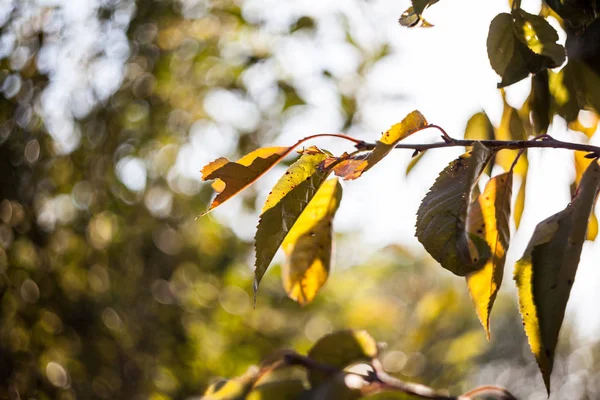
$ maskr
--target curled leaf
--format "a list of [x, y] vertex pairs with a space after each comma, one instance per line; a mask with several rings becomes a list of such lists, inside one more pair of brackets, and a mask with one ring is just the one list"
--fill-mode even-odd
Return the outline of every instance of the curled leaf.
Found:
[[577, 269], [586, 232], [587, 223], [594, 206], [600, 187], [600, 168], [597, 162], [593, 162], [584, 173], [573, 200], [564, 210], [546, 219], [538, 224], [522, 257], [515, 265], [515, 280], [517, 285], [521, 315], [531, 350], [535, 356], [549, 394], [550, 388], [550, 376], [552, 372], [555, 350], [566, 307]]
[[267, 148], [260, 148], [246, 155], [234, 163], [223, 157], [217, 159], [206, 165], [201, 171], [203, 181], [216, 180], [213, 184], [213, 189], [218, 193], [207, 211], [201, 215], [203, 215], [209, 212], [250, 185], [284, 158], [288, 154], [291, 149], [290, 147], [271, 147]]
[[445, 268], [457, 275], [464, 276], [482, 267], [490, 256], [490, 250], [484, 239], [468, 231], [467, 219], [472, 193], [483, 170], [490, 159], [492, 152], [477, 141], [472, 151], [464, 154], [449, 164], [440, 174], [423, 200], [417, 212], [416, 235], [427, 251]]
[[355, 156], [343, 159], [336, 159], [340, 162], [334, 167], [335, 174], [341, 177], [345, 180], [352, 180], [359, 177], [390, 153], [390, 152], [398, 142], [407, 137], [413, 133], [425, 128], [428, 124], [425, 118], [419, 111], [415, 110], [406, 116], [401, 122], [394, 125], [382, 135], [381, 139], [377, 142], [375, 148], [369, 153]]
[[329, 174], [329, 170], [323, 170], [317, 166], [330, 155], [314, 147], [304, 151], [300, 159], [290, 166], [286, 172], [280, 179], [267, 199], [260, 218], [255, 237], [256, 256], [254, 289], [255, 295], [260, 282], [270, 263], [279, 247], [319, 188]]
[[321, 186], [304, 210], [282, 243], [282, 247], [288, 258], [283, 270], [282, 276], [285, 289], [289, 297], [303, 305], [312, 301], [319, 290], [327, 280], [331, 263], [332, 241], [332, 221], [341, 201], [342, 188], [337, 178], [325, 181]]
[[477, 314], [485, 330], [489, 341], [490, 335], [490, 314], [497, 294], [502, 282], [506, 253], [510, 239], [510, 216], [512, 185], [512, 171], [492, 178], [487, 184], [484, 191], [473, 204], [469, 213], [469, 230], [485, 239], [491, 250], [491, 255], [483, 268], [467, 275], [466, 279], [468, 288], [476, 309]]

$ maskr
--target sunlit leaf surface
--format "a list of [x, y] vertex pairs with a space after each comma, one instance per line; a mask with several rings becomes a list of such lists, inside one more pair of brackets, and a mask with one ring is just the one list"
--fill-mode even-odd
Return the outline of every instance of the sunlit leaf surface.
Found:
[[482, 269], [467, 275], [466, 279], [470, 294], [472, 298], [479, 318], [489, 339], [490, 335], [490, 314], [497, 294], [502, 282], [505, 260], [510, 238], [510, 216], [512, 185], [512, 171], [492, 178], [487, 184], [484, 191], [475, 201], [469, 213], [469, 231], [484, 237], [491, 251], [491, 256]]
[[594, 206], [600, 187], [600, 168], [595, 161], [586, 171], [582, 178], [574, 199], [564, 210], [539, 223], [522, 257], [516, 264], [514, 277], [517, 284], [521, 315], [530, 346], [540, 368], [548, 393], [550, 389], [550, 377], [553, 367], [556, 346], [565, 311], [577, 269], [586, 232], [587, 223]]
[[205, 166], [201, 171], [203, 180], [217, 180], [213, 187], [218, 193], [207, 211], [207, 213], [250, 185], [280, 161], [287, 155], [290, 149], [289, 147], [271, 147], [269, 148], [260, 148], [246, 155], [236, 162], [232, 162], [222, 157], [215, 160]]
[[254, 289], [256, 294], [259, 284], [277, 250], [328, 175], [328, 171], [321, 170], [318, 166], [328, 157], [327, 153], [321, 151], [314, 146], [305, 151], [299, 160], [292, 165], [280, 179], [267, 199], [260, 218], [255, 237], [256, 256]]
[[287, 256], [287, 261], [284, 267], [282, 276], [285, 289], [289, 297], [301, 304], [306, 304], [312, 301], [318, 291], [325, 283], [329, 274], [331, 262], [332, 242], [332, 226], [333, 218], [341, 200], [342, 188], [337, 178], [324, 182], [308, 204], [282, 243], [282, 247]]

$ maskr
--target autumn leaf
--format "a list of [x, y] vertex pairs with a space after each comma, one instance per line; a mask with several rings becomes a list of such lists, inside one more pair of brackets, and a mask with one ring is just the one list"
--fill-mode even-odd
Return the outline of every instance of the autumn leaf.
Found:
[[487, 184], [484, 191], [473, 204], [469, 213], [469, 231], [478, 235], [485, 239], [491, 251], [491, 255], [483, 268], [467, 275], [466, 279], [468, 288], [476, 309], [477, 314], [486, 332], [489, 341], [490, 335], [490, 314], [498, 291], [502, 282], [506, 253], [510, 239], [510, 216], [512, 185], [512, 171], [492, 178]]
[[479, 112], [471, 116], [466, 125], [464, 136], [464, 139], [477, 140], [490, 140], [494, 139], [494, 128], [489, 118], [485, 112]]
[[[527, 153], [521, 154], [516, 164], [512, 165], [520, 150], [513, 150], [503, 149], [498, 152], [495, 158], [495, 162], [502, 167], [506, 172], [512, 168], [513, 174], [521, 179], [521, 184], [517, 194], [513, 214], [513, 218], [518, 229], [523, 214], [525, 201], [528, 167], [529, 167]], [[500, 125], [495, 132], [495, 139], [506, 141], [513, 140], [527, 140], [527, 134], [523, 122], [520, 117], [517, 110], [509, 105], [504, 97], [504, 107]]]
[[[362, 330], [347, 330], [336, 332], [325, 336], [318, 340], [310, 350], [308, 354], [308, 357], [322, 364], [342, 369], [352, 364], [362, 361], [368, 361], [376, 357], [378, 353], [378, 349], [377, 344], [373, 337], [367, 332]], [[309, 370], [309, 380], [312, 387], [316, 387], [327, 379], [327, 373], [316, 369]]]
[[[524, 210], [525, 204], [526, 189], [527, 181], [527, 175], [523, 175], [520, 187], [516, 197], [515, 203], [514, 207], [513, 218], [515, 222], [515, 226], [518, 230], [521, 221]], [[525, 157], [524, 153], [521, 157]]]
[[[574, 151], [575, 181], [575, 188], [579, 185], [582, 177], [585, 171], [593, 161], [594, 163], [596, 159], [586, 158], [589, 153], [580, 151]], [[597, 217], [593, 211], [588, 222], [588, 227], [586, 233], [586, 240], [594, 241], [597, 236], [598, 232], [598, 221]]]
[[329, 155], [314, 146], [304, 151], [300, 159], [291, 165], [275, 186], [266, 201], [260, 218], [255, 237], [256, 256], [254, 290], [255, 296], [262, 278], [279, 247], [319, 188], [329, 174], [329, 170], [323, 170], [318, 167]]
[[473, 191], [481, 174], [492, 154], [486, 147], [476, 141], [472, 151], [464, 154], [449, 164], [440, 174], [422, 202], [417, 212], [416, 235], [427, 251], [445, 268], [457, 275], [464, 276], [482, 267], [490, 254], [490, 250], [484, 239], [467, 231], [467, 217]]
[[550, 376], [552, 372], [555, 350], [566, 307], [577, 269], [586, 232], [587, 223], [594, 206], [600, 187], [600, 167], [597, 162], [592, 162], [585, 172], [572, 202], [562, 211], [546, 219], [538, 224], [522, 257], [516, 264], [514, 277], [517, 284], [521, 315], [531, 350], [535, 356], [543, 377], [548, 393], [550, 392]]
[[203, 181], [216, 180], [213, 187], [218, 194], [213, 201], [207, 211], [202, 214], [203, 215], [209, 212], [250, 185], [279, 162], [291, 151], [291, 147], [271, 147], [267, 148], [260, 148], [246, 155], [234, 163], [223, 157], [217, 159], [206, 165], [201, 171]]
[[324, 182], [308, 204], [282, 243], [282, 247], [288, 258], [283, 270], [282, 276], [285, 289], [289, 297], [302, 305], [310, 303], [314, 298], [316, 294], [326, 281], [330, 270], [332, 246], [332, 221], [341, 200], [342, 188], [337, 178]]
[[369, 153], [338, 160], [338, 164], [334, 168], [335, 174], [341, 177], [345, 180], [352, 180], [359, 177], [390, 153], [396, 144], [413, 133], [425, 128], [428, 124], [425, 118], [420, 112], [415, 110], [406, 116], [401, 122], [394, 125], [382, 135], [381, 139], [377, 142], [374, 149]]

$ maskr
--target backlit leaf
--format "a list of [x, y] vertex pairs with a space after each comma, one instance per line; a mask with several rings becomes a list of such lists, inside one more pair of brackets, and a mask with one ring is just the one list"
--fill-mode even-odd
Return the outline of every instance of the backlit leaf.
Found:
[[548, 393], [550, 389], [550, 377], [553, 365], [555, 350], [566, 307], [577, 269], [586, 232], [587, 222], [592, 211], [600, 188], [600, 168], [597, 162], [593, 162], [582, 177], [581, 182], [571, 203], [562, 211], [546, 219], [538, 224], [522, 257], [515, 265], [515, 279], [517, 284], [521, 315], [530, 346], [540, 368]]
[[[517, 110], [509, 105], [504, 98], [504, 107], [500, 125], [495, 132], [495, 138], [498, 140], [526, 140], [527, 136], [525, 128]], [[513, 218], [518, 229], [524, 209], [528, 168], [528, 161], [527, 154], [525, 151], [519, 158], [513, 169], [514, 174], [521, 179], [521, 185], [516, 197], [516, 200], [513, 212]], [[495, 162], [507, 171], [511, 168], [513, 163], [519, 152], [518, 150], [511, 150], [505, 149], [499, 151], [495, 158]]]
[[260, 218], [255, 237], [256, 256], [254, 289], [255, 295], [262, 278], [275, 254], [289, 232], [328, 175], [329, 171], [321, 169], [317, 166], [327, 158], [328, 154], [315, 147], [311, 147], [304, 152], [300, 159], [290, 166], [286, 172], [277, 183], [267, 199]]
[[548, 64], [548, 68], [553, 68], [562, 65], [566, 59], [566, 55], [564, 47], [557, 43], [559, 37], [557, 31], [543, 17], [528, 13], [521, 9], [517, 9], [512, 12], [514, 19], [517, 34], [517, 38], [533, 52], [538, 55], [547, 57], [552, 63]]
[[[518, 229], [520, 225], [525, 205], [526, 186], [527, 182], [527, 175], [523, 175], [520, 187], [516, 197], [514, 209], [513, 216], [515, 223], [515, 227]], [[523, 157], [526, 155], [524, 154], [521, 156]]]
[[464, 139], [471, 140], [490, 140], [494, 139], [494, 128], [489, 118], [485, 112], [478, 112], [472, 116], [468, 121], [466, 126], [464, 135]]
[[401, 122], [394, 125], [382, 135], [381, 139], [377, 142], [375, 148], [369, 153], [359, 155], [342, 160], [338, 164], [334, 169], [335, 174], [347, 180], [352, 180], [357, 178], [384, 158], [394, 147], [398, 142], [415, 132], [425, 128], [428, 124], [425, 118], [420, 112], [415, 110], [406, 116]]
[[498, 291], [502, 282], [506, 253], [510, 239], [510, 216], [512, 185], [512, 171], [492, 178], [487, 184], [484, 191], [476, 200], [469, 213], [469, 230], [485, 239], [491, 250], [491, 255], [483, 268], [466, 276], [467, 285], [479, 318], [485, 330], [489, 341], [490, 333], [490, 314]]
[[467, 217], [473, 191], [482, 172], [491, 157], [491, 151], [476, 141], [472, 151], [464, 154], [449, 164], [440, 174], [422, 202], [417, 212], [416, 235], [427, 251], [445, 268], [457, 275], [464, 276], [482, 267], [490, 255], [490, 250], [485, 240], [467, 231]]
[[[578, 151], [574, 151], [575, 179], [575, 185], [578, 186], [584, 173], [592, 162], [596, 162], [594, 159], [586, 158], [587, 152]], [[589, 219], [588, 224], [588, 228], [586, 234], [586, 240], [594, 241], [596, 239], [598, 232], [598, 220], [594, 212], [592, 212]]]
[[332, 221], [341, 200], [342, 188], [337, 178], [324, 182], [308, 204], [282, 243], [282, 247], [287, 256], [287, 261], [284, 266], [282, 276], [285, 289], [289, 297], [303, 305], [312, 301], [320, 288], [325, 284], [330, 270], [332, 247]]
[[[339, 331], [325, 336], [318, 340], [310, 350], [308, 354], [308, 357], [320, 363], [330, 366], [339, 368], [340, 370], [354, 363], [362, 361], [368, 361], [376, 357], [378, 353], [378, 349], [376, 341], [366, 331], [360, 330], [348, 330], [344, 331]], [[327, 373], [315, 369], [309, 371], [309, 380], [312, 387], [316, 387], [327, 379]]]
[[563, 47], [556, 43], [557, 36], [556, 32], [543, 18], [530, 14], [518, 9], [511, 14], [505, 13], [498, 14], [491, 22], [487, 40], [487, 49], [491, 67], [503, 78], [497, 87], [505, 87], [523, 79], [531, 73], [537, 73], [543, 70], [560, 66], [565, 61], [565, 51]]
[[290, 147], [271, 147], [267, 148], [260, 148], [246, 155], [234, 163], [222, 157], [215, 160], [205, 166], [201, 171], [203, 180], [216, 180], [213, 187], [218, 193], [207, 211], [201, 215], [203, 215], [209, 212], [253, 183], [265, 173], [284, 158], [290, 152]]

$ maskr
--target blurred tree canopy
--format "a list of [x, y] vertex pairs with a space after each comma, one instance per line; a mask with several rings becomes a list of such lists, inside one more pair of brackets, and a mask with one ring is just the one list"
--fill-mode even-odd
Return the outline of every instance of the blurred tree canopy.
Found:
[[[348, 130], [360, 122], [360, 95], [351, 78], [362, 81], [389, 52], [385, 42], [366, 47], [352, 35], [352, 12], [338, 12], [339, 44], [355, 61], [345, 72], [326, 67], [300, 77], [282, 60], [290, 50], [273, 45], [287, 39], [299, 46], [312, 45], [321, 25], [315, 15], [286, 14], [275, 23], [262, 20], [254, 2], [187, 0], [101, 0], [86, 2], [6, 1], [0, 8], [0, 398], [98, 398], [165, 399], [198, 396], [216, 376], [237, 376], [272, 352], [288, 346], [304, 351], [322, 335], [341, 328], [368, 329], [375, 338], [389, 343], [383, 365], [392, 373], [442, 388], [462, 388], [468, 378], [519, 385], [520, 394], [542, 389], [526, 381], [536, 374], [531, 360], [520, 353], [526, 339], [511, 332], [520, 324], [510, 302], [499, 301], [498, 316], [511, 309], [513, 317], [497, 317], [498, 344], [489, 347], [469, 307], [466, 294], [435, 273], [428, 261], [416, 259], [396, 247], [386, 250], [365, 265], [334, 277], [308, 312], [289, 300], [272, 274], [264, 279], [262, 299], [254, 311], [249, 293], [252, 274], [247, 261], [252, 246], [234, 234], [234, 228], [209, 218], [196, 221], [192, 218], [208, 205], [213, 190], [199, 182], [200, 158], [226, 152], [242, 155], [277, 136], [286, 120], [296, 117], [314, 98], [311, 88], [318, 82], [334, 95], [333, 113], [339, 129]], [[574, 371], [587, 380], [600, 360], [582, 355], [561, 372], [558, 379], [566, 385]], [[600, 390], [596, 379], [588, 379], [580, 398], [594, 398]], [[252, 191], [240, 206], [240, 219], [255, 211]], [[529, 370], [528, 376], [509, 371], [517, 365]]]

